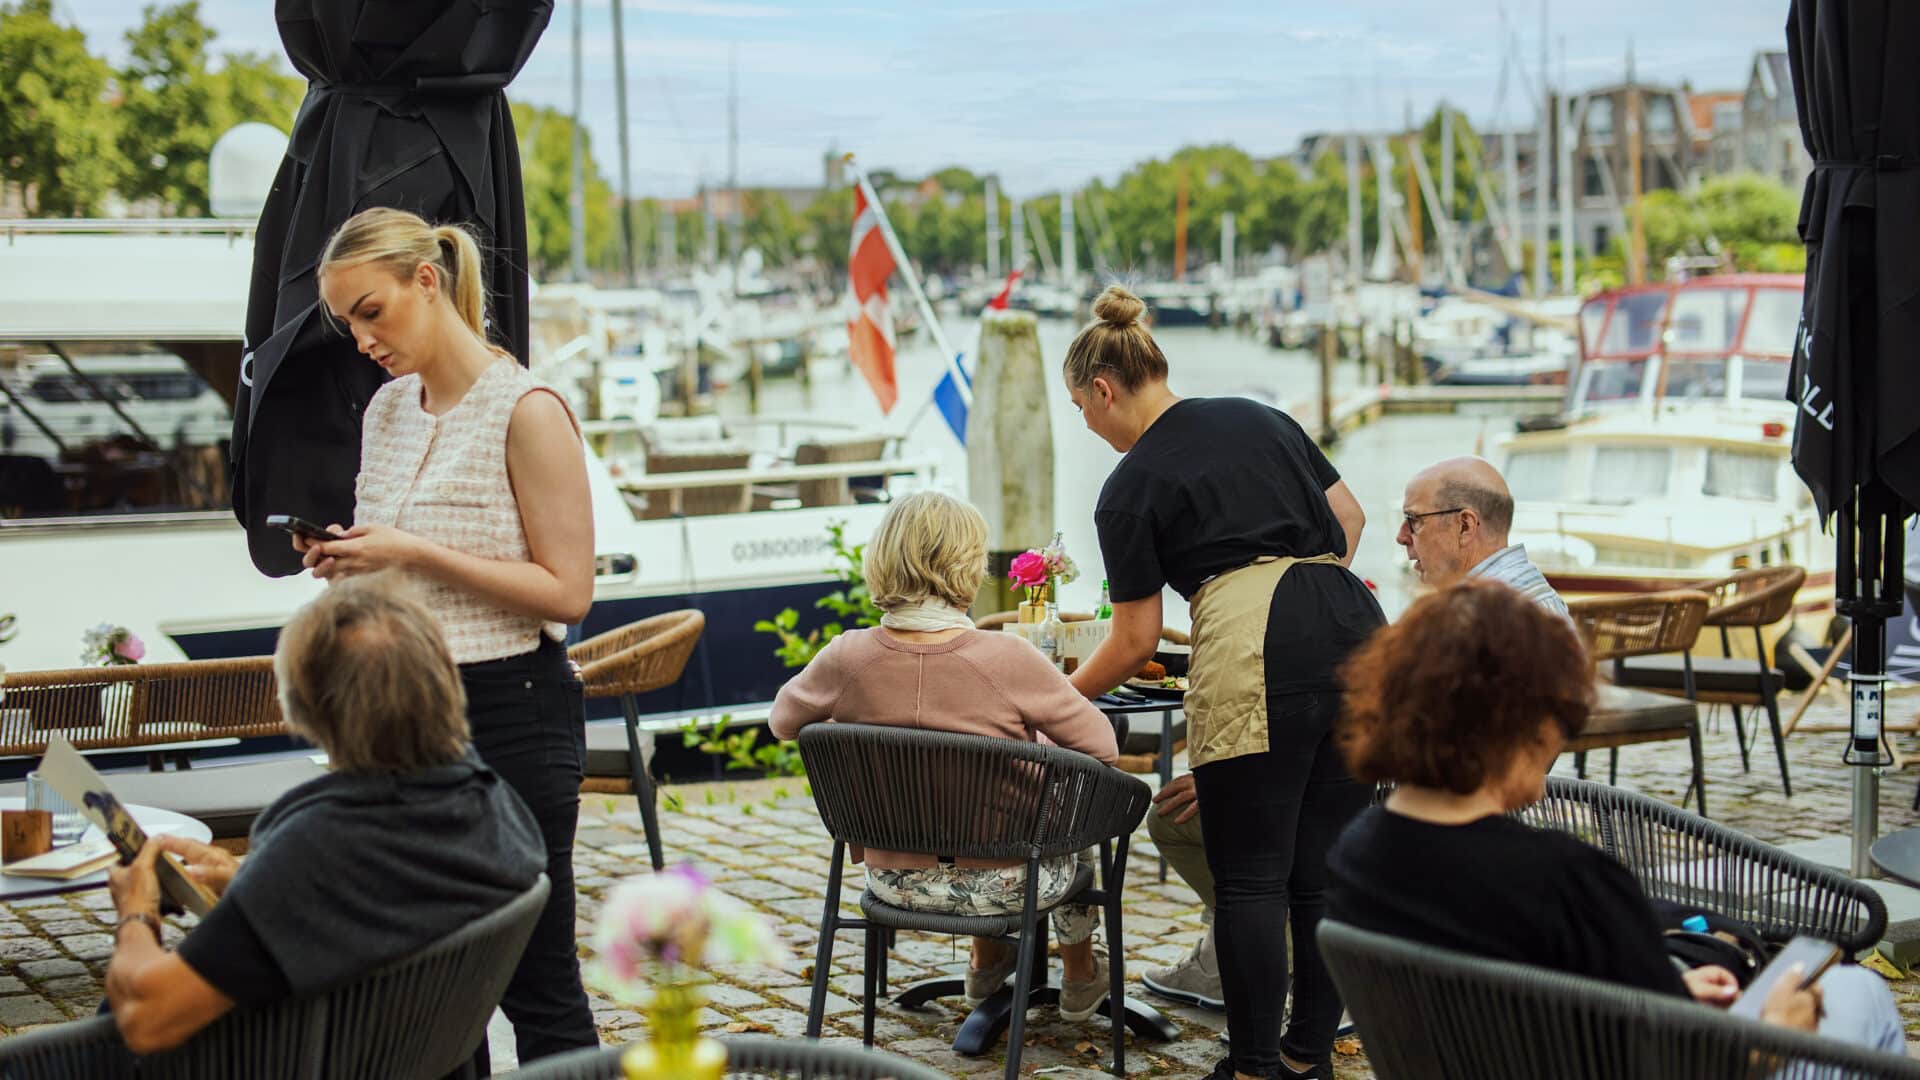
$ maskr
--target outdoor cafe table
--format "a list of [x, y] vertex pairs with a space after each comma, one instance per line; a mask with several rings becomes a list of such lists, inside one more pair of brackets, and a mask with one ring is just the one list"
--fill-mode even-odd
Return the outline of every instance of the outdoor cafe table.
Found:
[[1873, 864], [1890, 878], [1911, 886], [1920, 887], [1920, 828], [1909, 828], [1894, 832], [1882, 837], [1871, 845], [1869, 856]]
[[[56, 879], [7, 875], [0, 872], [0, 902], [83, 891], [107, 886], [107, 870], [102, 870], [69, 879]], [[127, 803], [126, 808], [147, 834], [169, 833], [205, 843], [211, 840], [211, 830], [199, 820], [169, 810]], [[24, 798], [0, 798], [0, 810], [24, 810]], [[103, 840], [103, 835], [97, 827], [89, 825], [80, 842]]]
[[[1117, 743], [1123, 750], [1130, 730], [1129, 717], [1137, 714], [1160, 713], [1161, 721], [1156, 762], [1161, 787], [1165, 787], [1172, 779], [1174, 713], [1182, 708], [1184, 696], [1161, 698], [1140, 695], [1142, 700], [1133, 702], [1117, 699], [1109, 694], [1092, 700], [1094, 704], [1114, 726]], [[1158, 867], [1159, 880], [1164, 882], [1166, 878], [1166, 860], [1161, 856]]]

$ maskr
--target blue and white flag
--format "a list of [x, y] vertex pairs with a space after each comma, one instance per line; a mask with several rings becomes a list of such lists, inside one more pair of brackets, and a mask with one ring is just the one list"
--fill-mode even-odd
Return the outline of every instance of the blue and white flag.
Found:
[[961, 445], [966, 446], [966, 434], [971, 396], [971, 377], [964, 364], [964, 354], [956, 354], [952, 363], [936, 387], [933, 394], [934, 404]]

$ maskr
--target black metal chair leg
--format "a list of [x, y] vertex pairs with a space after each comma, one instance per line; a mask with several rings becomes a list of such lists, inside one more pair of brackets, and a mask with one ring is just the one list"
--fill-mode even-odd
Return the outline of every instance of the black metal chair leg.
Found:
[[884, 954], [886, 932], [884, 928], [869, 926], [863, 934], [865, 953], [863, 968], [864, 992], [862, 1006], [862, 1023], [863, 1045], [870, 1048], [873, 1044], [873, 1040], [881, 958]]
[[1586, 765], [1587, 753], [1584, 751], [1576, 751], [1575, 756], [1576, 773], [1579, 779], [1586, 779]]
[[1704, 757], [1697, 701], [1697, 686], [1690, 653], [1683, 653], [1683, 685], [1687, 699], [1696, 703], [1695, 715], [1689, 726], [1689, 738], [1693, 772], [1693, 781], [1697, 794], [1699, 812], [1703, 818], [1707, 816], [1705, 797]]
[[1769, 669], [1760, 627], [1755, 626], [1754, 631], [1760, 667], [1760, 687], [1763, 705], [1767, 713], [1777, 759], [1780, 770], [1784, 795], [1792, 797], [1788, 762], [1777, 699], [1768, 680]]
[[657, 793], [639, 744], [637, 702], [632, 694], [621, 696], [625, 717], [631, 780], [641, 816], [652, 868], [656, 871], [663, 869], [664, 861], [658, 817]]
[[1743, 773], [1750, 772], [1750, 744], [1744, 725], [1744, 719], [1741, 706], [1737, 704], [1731, 704], [1731, 710], [1734, 728], [1742, 762]]
[[806, 1032], [808, 1038], [818, 1038], [822, 1029], [827, 988], [836, 932], [839, 924], [838, 909], [840, 897], [844, 843], [836, 840], [832, 849], [829, 879], [820, 931], [820, 938], [810, 995]]
[[1041, 917], [1033, 916], [1033, 889], [1029, 886], [1029, 902], [1025, 909], [1029, 921], [1018, 945], [1018, 953], [1007, 1033], [1007, 1049], [1006, 1080], [1018, 1080], [1024, 1040], [1024, 1032], [1036, 967], [1045, 964], [1045, 937], [1038, 924]]
[[[1161, 729], [1159, 741], [1158, 772], [1161, 788], [1164, 789], [1172, 780], [1173, 758], [1173, 739], [1172, 735], [1173, 711], [1167, 710], [1161, 714]], [[1158, 855], [1158, 881], [1163, 884], [1167, 879], [1167, 862], [1163, 855]]]
[[1619, 747], [1611, 747], [1609, 751], [1609, 785], [1617, 786], [1617, 774], [1619, 755]]

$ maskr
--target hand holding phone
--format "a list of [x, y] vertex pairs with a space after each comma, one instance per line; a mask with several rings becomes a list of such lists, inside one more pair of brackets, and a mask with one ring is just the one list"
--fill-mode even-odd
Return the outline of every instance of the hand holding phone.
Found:
[[1729, 1009], [1730, 1014], [1759, 1019], [1781, 981], [1791, 977], [1795, 992], [1808, 991], [1841, 958], [1842, 952], [1839, 946], [1807, 936], [1798, 936], [1788, 943], [1756, 977]]
[[281, 529], [289, 533], [309, 540], [322, 541], [338, 539], [338, 536], [319, 525], [294, 515], [272, 514], [265, 517], [265, 524], [269, 527]]

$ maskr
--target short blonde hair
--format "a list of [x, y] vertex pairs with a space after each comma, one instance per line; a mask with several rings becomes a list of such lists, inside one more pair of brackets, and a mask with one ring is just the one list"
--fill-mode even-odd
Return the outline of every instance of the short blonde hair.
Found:
[[864, 574], [873, 603], [883, 610], [935, 598], [964, 609], [972, 604], [986, 573], [987, 522], [973, 506], [943, 493], [927, 491], [915, 493], [893, 502], [864, 551]]
[[335, 770], [368, 773], [402, 773], [461, 760], [469, 738], [464, 691], [458, 669], [436, 621], [412, 585], [391, 571], [340, 580], [296, 613], [279, 635], [274, 664], [281, 705], [290, 727], [325, 751]]

